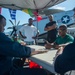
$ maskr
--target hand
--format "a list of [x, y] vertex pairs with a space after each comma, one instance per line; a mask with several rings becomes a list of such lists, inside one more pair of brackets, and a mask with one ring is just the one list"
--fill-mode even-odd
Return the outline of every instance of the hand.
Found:
[[55, 45], [55, 48], [58, 49], [61, 47], [59, 45]]
[[49, 29], [52, 27], [50, 26], [46, 27]]
[[22, 37], [26, 39], [28, 37], [24, 36]]
[[53, 60], [55, 61], [57, 57], [61, 54], [62, 54], [64, 48], [62, 47], [60, 47], [57, 51]]
[[22, 41], [20, 43], [21, 45], [26, 46], [26, 43]]
[[32, 55], [39, 54], [48, 52], [48, 50], [44, 50], [46, 51], [35, 51], [30, 54]]
[[51, 44], [50, 43], [46, 43], [48, 44], [45, 44], [45, 48], [48, 49], [52, 48]]
[[19, 32], [23, 39], [24, 37], [24, 39], [28, 37], [22, 35], [21, 31], [19, 31]]
[[18, 32], [21, 34], [21, 31]]
[[35, 39], [37, 38], [33, 36], [32, 38]]
[[63, 50], [63, 47], [60, 47], [56, 53], [56, 56], [62, 54]]

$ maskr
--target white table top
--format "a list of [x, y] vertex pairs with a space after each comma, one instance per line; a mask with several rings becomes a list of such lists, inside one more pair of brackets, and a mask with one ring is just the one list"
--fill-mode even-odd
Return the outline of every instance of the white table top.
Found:
[[[55, 73], [53, 63], [53, 59], [55, 56], [57, 50], [52, 49], [46, 53], [38, 54], [31, 56], [29, 59], [35, 62], [40, 65], [44, 68], [53, 73]], [[46, 50], [44, 46], [32, 45], [28, 46], [37, 50]]]

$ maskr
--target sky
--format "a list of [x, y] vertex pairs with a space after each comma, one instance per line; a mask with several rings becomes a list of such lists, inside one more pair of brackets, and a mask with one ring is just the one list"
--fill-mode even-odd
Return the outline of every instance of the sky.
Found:
[[[66, 11], [71, 10], [75, 7], [75, 0], [66, 0], [66, 1], [52, 7], [50, 8], [53, 9], [61, 9]], [[16, 12], [16, 22], [17, 24], [19, 20], [20, 21], [19, 25], [21, 25], [25, 23], [28, 23], [28, 20], [30, 17], [31, 16], [22, 11], [18, 10]], [[8, 21], [11, 20], [12, 20], [15, 25], [14, 19], [13, 21], [10, 16], [9, 9], [3, 8], [2, 9], [1, 14], [6, 18], [7, 24], [5, 28], [5, 32], [7, 32], [11, 30], [6, 28], [11, 27], [12, 27], [12, 24]]]

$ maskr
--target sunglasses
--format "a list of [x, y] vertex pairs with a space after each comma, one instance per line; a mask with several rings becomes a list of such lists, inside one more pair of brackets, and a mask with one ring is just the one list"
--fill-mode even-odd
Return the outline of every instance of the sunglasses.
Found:
[[65, 29], [58, 29], [58, 31], [63, 31], [67, 29]]

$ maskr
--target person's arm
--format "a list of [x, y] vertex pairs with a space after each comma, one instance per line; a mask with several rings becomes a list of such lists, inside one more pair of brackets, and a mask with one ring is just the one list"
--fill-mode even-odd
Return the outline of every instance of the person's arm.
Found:
[[48, 44], [45, 44], [45, 48], [49, 49], [51, 48], [60, 49], [58, 48], [62, 47], [64, 48], [66, 45], [71, 44], [69, 43], [58, 45], [55, 43], [54, 42], [52, 46], [50, 43], [46, 43]]
[[8, 56], [13, 57], [28, 57], [32, 55], [33, 54], [44, 53], [40, 51], [36, 51], [32, 49], [31, 48], [26, 46], [22, 46], [21, 44], [17, 42], [13, 42], [12, 40], [2, 33], [2, 35], [0, 32], [0, 55]]
[[56, 28], [56, 23], [55, 23], [51, 26], [46, 26], [44, 29], [44, 31], [48, 31], [52, 30]]
[[28, 38], [22, 34], [20, 30], [19, 32], [22, 38]]
[[57, 49], [61, 48], [59, 47], [63, 47], [63, 48], [69, 44], [71, 43], [66, 43], [64, 44], [59, 44], [61, 45], [54, 44], [53, 47]]
[[54, 25], [48, 27], [48, 31], [51, 30], [55, 29], [56, 28], [56, 24], [52, 24]]
[[2, 33], [0, 33], [0, 54], [5, 56], [18, 57], [26, 57], [24, 56], [29, 57], [31, 53], [31, 49], [28, 47], [22, 46], [20, 43], [12, 41], [12, 40]]
[[36, 39], [37, 38], [39, 34], [39, 30], [35, 27], [34, 28], [34, 36], [31, 38]]
[[45, 40], [46, 44], [45, 43], [45, 48], [48, 49], [55, 48], [55, 44], [54, 46], [55, 42], [53, 43], [49, 43], [49, 42]]
[[49, 31], [47, 26], [45, 29], [44, 27], [44, 31]]
[[39, 35], [39, 30], [38, 30], [35, 36], [37, 39]]
[[19, 33], [21, 36], [21, 37], [25, 39], [26, 38], [28, 38], [24, 35], [26, 34], [23, 35], [24, 32], [25, 34], [25, 26], [24, 26], [19, 29]]
[[45, 48], [47, 49], [51, 49], [53, 46], [52, 45], [47, 43], [46, 45], [45, 43]]
[[44, 31], [48, 31], [48, 25], [47, 23], [44, 29]]
[[17, 40], [21, 45], [26, 46], [26, 43], [23, 41], [19, 39]]

